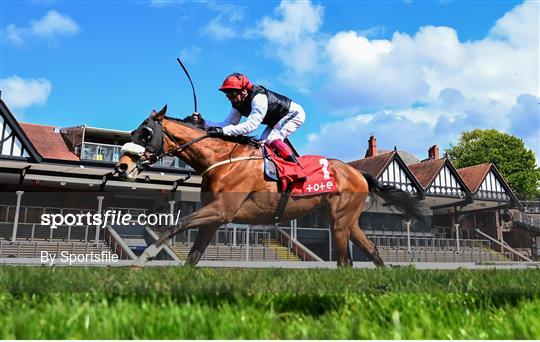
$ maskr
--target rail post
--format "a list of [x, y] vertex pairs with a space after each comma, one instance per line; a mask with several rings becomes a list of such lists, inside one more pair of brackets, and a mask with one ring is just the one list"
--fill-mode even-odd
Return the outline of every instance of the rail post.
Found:
[[12, 238], [11, 241], [15, 243], [16, 239], [18, 224], [20, 208], [21, 198], [24, 193], [24, 191], [19, 190], [17, 191], [16, 192], [17, 197], [16, 204], [16, 208], [13, 226]]
[[332, 261], [332, 239], [331, 228], [329, 228], [328, 231], [329, 239], [328, 237], [329, 245], [329, 261]]
[[460, 246], [459, 231], [459, 223], [457, 223], [453, 226], [455, 226], [456, 234], [456, 243], [457, 251], [459, 254], [460, 250]]
[[[105, 196], [97, 196], [98, 204], [97, 212], [99, 216], [101, 216], [102, 210], [102, 205], [104, 197]], [[96, 245], [98, 243], [99, 239], [99, 229], [100, 229], [99, 225], [96, 225], [95, 238]]]
[[246, 228], [246, 230], [245, 237], [246, 237], [245, 241], [246, 249], [246, 253], [245, 260], [248, 261], [249, 261], [249, 231], [250, 229], [249, 224]]
[[410, 229], [411, 221], [409, 220], [406, 221], [407, 240], [407, 252], [410, 252], [411, 250], [410, 232]]

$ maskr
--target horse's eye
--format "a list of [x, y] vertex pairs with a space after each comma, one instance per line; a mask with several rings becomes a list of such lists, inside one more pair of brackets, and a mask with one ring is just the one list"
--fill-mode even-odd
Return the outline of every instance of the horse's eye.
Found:
[[152, 129], [148, 127], [144, 127], [141, 131], [141, 133], [140, 138], [142, 142], [146, 144], [150, 142], [151, 141], [154, 134], [153, 130]]

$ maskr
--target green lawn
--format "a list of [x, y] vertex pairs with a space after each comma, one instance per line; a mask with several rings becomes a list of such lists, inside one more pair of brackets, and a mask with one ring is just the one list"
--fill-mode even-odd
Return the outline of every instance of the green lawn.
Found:
[[84, 268], [4, 267], [0, 268], [0, 338], [7, 339], [170, 339], [234, 339], [239, 338], [262, 339], [392, 339], [396, 338], [419, 339], [540, 339], [540, 270], [448, 271], [422, 271], [411, 269], [347, 270], [298, 270], [150, 268], [138, 272], [116, 268]]

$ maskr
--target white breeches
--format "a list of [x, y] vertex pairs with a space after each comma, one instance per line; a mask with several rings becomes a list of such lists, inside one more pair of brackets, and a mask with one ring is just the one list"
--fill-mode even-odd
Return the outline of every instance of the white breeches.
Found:
[[266, 128], [261, 135], [260, 140], [266, 141], [270, 142], [277, 139], [284, 140], [291, 134], [301, 125], [305, 122], [305, 113], [303, 108], [298, 104], [294, 102], [291, 102], [288, 114], [283, 117], [275, 126]]

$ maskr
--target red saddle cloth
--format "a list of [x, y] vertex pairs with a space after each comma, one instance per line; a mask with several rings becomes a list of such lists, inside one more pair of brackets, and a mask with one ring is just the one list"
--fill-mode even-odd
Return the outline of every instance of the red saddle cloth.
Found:
[[322, 156], [308, 155], [301, 157], [297, 157], [301, 165], [303, 170], [307, 177], [305, 181], [297, 181], [298, 177], [298, 170], [299, 166], [296, 163], [287, 161], [277, 156], [268, 148], [266, 152], [270, 155], [276, 166], [281, 184], [281, 189], [285, 189], [289, 184], [293, 183], [291, 195], [295, 197], [306, 196], [323, 193], [331, 192], [335, 191], [335, 180], [333, 175], [328, 168], [329, 164], [328, 160]]

